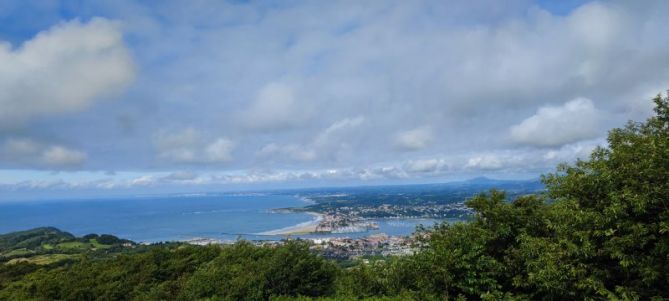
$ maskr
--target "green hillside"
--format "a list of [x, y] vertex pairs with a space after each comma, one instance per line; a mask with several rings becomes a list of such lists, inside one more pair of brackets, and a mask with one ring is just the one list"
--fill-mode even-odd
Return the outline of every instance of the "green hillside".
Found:
[[4, 253], [8, 251], [23, 249], [28, 249], [32, 250], [45, 244], [55, 245], [63, 242], [72, 241], [75, 237], [71, 234], [52, 227], [42, 227], [39, 228], [0, 235], [0, 253]]
[[0, 263], [14, 264], [15, 263], [32, 263], [40, 265], [45, 265], [55, 263], [69, 259], [76, 259], [85, 254], [91, 256], [103, 256], [114, 253], [124, 251], [124, 247], [133, 247], [136, 245], [128, 240], [123, 240], [111, 235], [100, 235], [92, 234], [77, 238], [71, 234], [52, 227], [42, 227], [33, 229], [9, 233], [0, 235]]

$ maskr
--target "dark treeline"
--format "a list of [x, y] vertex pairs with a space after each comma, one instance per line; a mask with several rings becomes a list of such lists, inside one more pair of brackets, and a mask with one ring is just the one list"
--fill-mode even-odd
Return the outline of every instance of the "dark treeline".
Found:
[[82, 258], [45, 266], [22, 263], [0, 265], [0, 300], [277, 300], [321, 298], [335, 300], [365, 299], [388, 300], [500, 300], [660, 300], [669, 298], [669, 97], [657, 96], [654, 116], [642, 123], [629, 123], [626, 127], [610, 131], [607, 148], [597, 148], [588, 160], [558, 167], [557, 172], [542, 177], [548, 191], [543, 195], [524, 196], [507, 203], [503, 192], [493, 191], [470, 199], [467, 204], [477, 212], [469, 223], [444, 224], [424, 233], [424, 246], [413, 256], [398, 257], [345, 268], [310, 252], [306, 243], [292, 241], [278, 247], [259, 247], [243, 242], [234, 245], [201, 247], [175, 244], [150, 246], [147, 251], [101, 258]]

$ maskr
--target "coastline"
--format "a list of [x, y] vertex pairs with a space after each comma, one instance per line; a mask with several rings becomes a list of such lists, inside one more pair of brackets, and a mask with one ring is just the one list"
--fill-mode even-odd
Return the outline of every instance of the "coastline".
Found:
[[289, 235], [308, 234], [316, 232], [316, 228], [323, 219], [324, 215], [319, 213], [313, 212], [303, 212], [305, 213], [314, 216], [313, 220], [287, 227], [258, 233], [260, 235]]

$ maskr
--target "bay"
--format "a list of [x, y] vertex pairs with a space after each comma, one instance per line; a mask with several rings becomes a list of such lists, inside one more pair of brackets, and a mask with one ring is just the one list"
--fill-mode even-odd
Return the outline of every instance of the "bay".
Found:
[[[311, 221], [315, 218], [306, 213], [274, 213], [271, 209], [304, 206], [308, 204], [296, 196], [276, 194], [257, 194], [204, 194], [130, 197], [88, 200], [38, 201], [10, 202], [0, 203], [0, 233], [4, 233], [46, 226], [52, 226], [79, 236], [91, 233], [109, 234], [139, 242], [182, 241], [203, 238], [230, 241], [242, 238], [252, 240], [276, 240], [284, 237], [273, 235], [257, 235], [261, 233]], [[304, 238], [329, 237], [359, 237], [381, 233], [392, 235], [407, 235], [413, 232], [417, 224], [431, 225], [438, 220], [410, 219], [406, 220], [377, 220], [380, 229], [366, 232], [354, 233], [300, 235]]]

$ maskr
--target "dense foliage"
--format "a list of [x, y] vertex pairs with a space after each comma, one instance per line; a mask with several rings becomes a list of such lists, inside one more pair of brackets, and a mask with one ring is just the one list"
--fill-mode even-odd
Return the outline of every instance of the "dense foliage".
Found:
[[292, 241], [276, 248], [260, 248], [245, 242], [223, 247], [215, 246], [204, 247], [176, 244], [152, 246], [147, 252], [125, 254], [104, 258], [90, 258], [86, 256], [77, 261], [38, 268], [34, 264], [22, 263], [3, 265], [0, 269], [0, 300], [120, 300], [131, 299], [140, 300], [203, 299], [214, 297], [224, 300], [265, 300], [272, 296], [286, 295], [319, 296], [334, 294], [333, 283], [338, 271], [334, 264], [310, 252], [304, 242]]
[[256, 247], [242, 241], [234, 245], [201, 247], [175, 244], [148, 247], [147, 251], [93, 258], [86, 255], [79, 259], [43, 266], [28, 263], [0, 264], [0, 300], [172, 300], [282, 300], [320, 298], [331, 300], [369, 299], [380, 300], [508, 299], [515, 300], [659, 300], [669, 298], [669, 96], [655, 98], [655, 116], [643, 123], [630, 123], [624, 128], [612, 130], [608, 138], [609, 147], [596, 149], [588, 160], [558, 167], [558, 171], [543, 178], [548, 190], [547, 194], [518, 197], [509, 202], [503, 192], [493, 191], [470, 199], [467, 204], [477, 212], [475, 218], [469, 223], [443, 224], [421, 234], [423, 238], [421, 250], [412, 256], [399, 257], [342, 268], [309, 251], [307, 244], [295, 240], [278, 247]]

